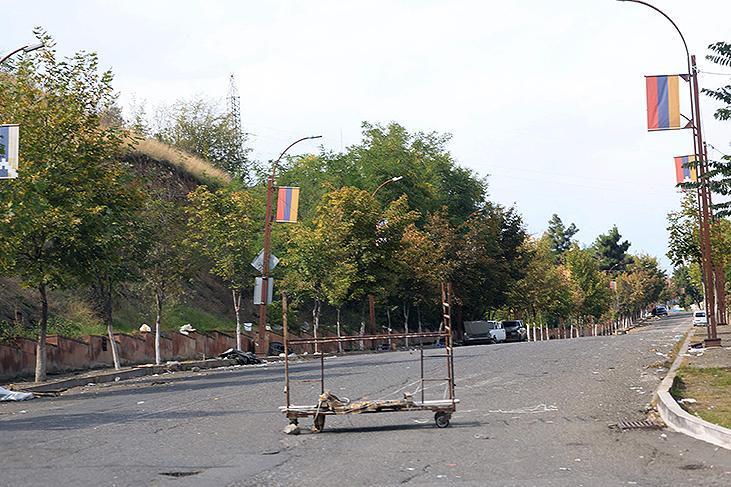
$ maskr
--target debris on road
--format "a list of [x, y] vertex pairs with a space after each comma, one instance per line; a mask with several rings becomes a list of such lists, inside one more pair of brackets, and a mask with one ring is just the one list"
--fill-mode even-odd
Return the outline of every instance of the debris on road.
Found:
[[0, 387], [0, 402], [5, 401], [20, 401], [29, 400], [34, 398], [34, 394], [32, 393], [19, 392], [13, 391]]
[[285, 427], [283, 431], [285, 434], [294, 435], [299, 435], [300, 433], [300, 429], [298, 425], [294, 423], [290, 423]]
[[231, 348], [219, 355], [219, 358], [226, 359], [232, 359], [236, 361], [240, 365], [247, 365], [260, 364], [263, 362], [258, 358], [251, 352], [244, 352]]

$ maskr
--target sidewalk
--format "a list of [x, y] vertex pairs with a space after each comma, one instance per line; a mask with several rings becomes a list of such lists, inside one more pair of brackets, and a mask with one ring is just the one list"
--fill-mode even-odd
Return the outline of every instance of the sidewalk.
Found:
[[731, 429], [731, 326], [723, 326], [718, 328], [718, 335], [721, 340], [721, 347], [707, 348], [702, 348], [702, 341], [706, 334], [705, 328], [695, 328], [691, 341], [691, 346], [685, 355], [683, 364], [680, 368], [672, 388], [671, 393], [683, 408], [691, 414], [710, 422]]

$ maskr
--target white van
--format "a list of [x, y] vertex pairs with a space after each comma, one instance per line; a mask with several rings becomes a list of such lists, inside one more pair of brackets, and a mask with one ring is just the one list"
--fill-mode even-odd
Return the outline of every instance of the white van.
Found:
[[494, 343], [504, 342], [506, 339], [506, 332], [501, 323], [496, 321], [464, 321], [464, 327], [465, 331], [463, 339], [463, 344]]
[[693, 325], [696, 326], [706, 326], [708, 323], [705, 311], [695, 311], [693, 317]]

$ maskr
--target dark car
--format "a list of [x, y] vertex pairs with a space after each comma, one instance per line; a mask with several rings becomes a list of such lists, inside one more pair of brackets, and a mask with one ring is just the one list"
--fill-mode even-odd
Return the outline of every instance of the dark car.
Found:
[[277, 356], [282, 353], [284, 353], [284, 347], [283, 343], [279, 342], [270, 342], [269, 346], [268, 355], [271, 356]]
[[668, 316], [668, 312], [667, 307], [663, 305], [658, 305], [660, 306], [656, 306], [651, 313], [655, 316]]
[[522, 320], [505, 320], [501, 322], [502, 326], [506, 333], [506, 341], [527, 341], [527, 331], [525, 326]]

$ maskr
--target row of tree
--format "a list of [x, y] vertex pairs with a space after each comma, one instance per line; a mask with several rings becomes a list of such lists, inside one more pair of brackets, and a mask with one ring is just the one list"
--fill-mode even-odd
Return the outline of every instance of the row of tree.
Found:
[[[250, 263], [260, 247], [265, 183], [243, 158], [247, 151], [233, 147], [227, 119], [195, 103], [189, 107], [182, 102], [154, 125], [138, 113], [128, 122], [120, 118], [110, 72], [100, 72], [95, 54], [80, 53], [69, 59], [58, 59], [47, 34], [38, 32], [48, 49], [24, 56], [0, 76], [0, 117], [22, 125], [21, 177], [0, 184], [0, 269], [38, 292], [41, 311], [37, 321], [38, 337], [36, 381], [45, 378], [45, 338], [48, 320], [48, 291], [57, 288], [87, 290], [109, 335], [116, 366], [120, 366], [111, 325], [119, 288], [153, 297], [158, 362], [160, 329], [164, 326], [163, 306], [203, 273], [213, 274], [230, 288], [239, 348], [241, 344], [242, 301], [250, 300], [254, 271]], [[486, 180], [456, 163], [447, 148], [450, 136], [436, 133], [411, 133], [396, 122], [385, 126], [365, 123], [362, 142], [341, 151], [294, 157], [285, 161], [277, 183], [301, 187], [300, 223], [275, 226], [273, 251], [283, 259], [274, 272], [278, 287], [293, 296], [292, 320], [317, 333], [323, 316], [341, 332], [364, 333], [368, 296], [374, 296], [383, 327], [423, 328], [440, 326], [439, 286], [451, 282], [455, 307], [455, 322], [490, 317], [516, 317], [555, 327], [634, 315], [661, 298], [666, 279], [653, 257], [629, 255], [616, 226], [585, 249], [573, 239], [578, 230], [554, 216], [545, 235], [537, 239], [529, 236], [519, 212], [488, 200]], [[207, 158], [234, 176], [230, 182], [213, 188], [202, 184], [181, 199], [144, 179], [123, 154], [143, 132]], [[273, 321], [279, 320], [277, 306], [272, 309]]]

